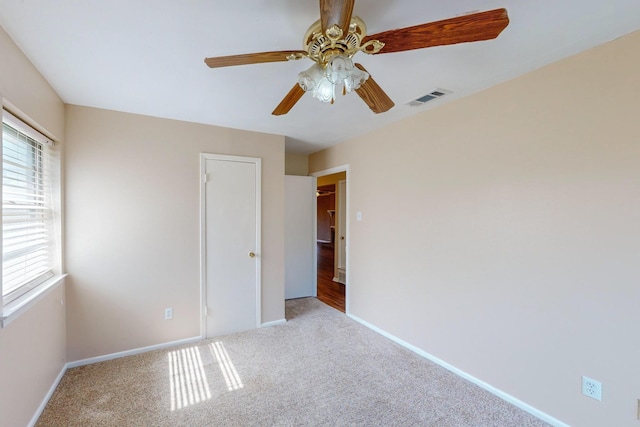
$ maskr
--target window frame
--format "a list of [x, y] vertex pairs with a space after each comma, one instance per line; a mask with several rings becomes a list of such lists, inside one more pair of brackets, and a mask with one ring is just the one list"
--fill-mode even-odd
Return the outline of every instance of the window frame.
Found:
[[[60, 199], [62, 191], [60, 177], [60, 160], [59, 153], [52, 139], [44, 135], [27, 122], [9, 112], [4, 105], [0, 111], [4, 130], [4, 123], [41, 145], [42, 149], [47, 151], [49, 173], [54, 172], [48, 176], [52, 179], [47, 210], [49, 217], [48, 221], [47, 244], [49, 252], [48, 266], [47, 271], [28, 281], [4, 295], [3, 279], [0, 277], [0, 327], [4, 327], [48, 293], [62, 284], [66, 274], [62, 274], [61, 263], [61, 218], [59, 214], [61, 209]], [[0, 197], [0, 202], [3, 202], [4, 192]], [[0, 228], [0, 237], [3, 237], [3, 230]], [[0, 147], [0, 153], [3, 153], [3, 147]], [[4, 155], [3, 157], [3, 173], [4, 171]], [[0, 263], [4, 268], [4, 260]]]

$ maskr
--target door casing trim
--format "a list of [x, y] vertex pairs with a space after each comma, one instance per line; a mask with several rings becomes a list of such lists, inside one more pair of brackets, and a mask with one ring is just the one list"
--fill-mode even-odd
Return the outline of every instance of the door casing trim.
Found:
[[[350, 263], [350, 221], [351, 179], [350, 164], [345, 164], [311, 173], [309, 175], [317, 178], [323, 176], [329, 175], [342, 172], [346, 172], [346, 199], [345, 214], [346, 218], [345, 231], [346, 246], [345, 255], [346, 280], [345, 289], [345, 314], [349, 315], [351, 313], [350, 306], [351, 297], [350, 296], [350, 292], [351, 286], [348, 285], [351, 283], [350, 274], [351, 274]], [[315, 225], [314, 228], [314, 242], [317, 238], [317, 230]], [[317, 258], [317, 247], [316, 249], [316, 260]], [[317, 282], [316, 284], [316, 291], [317, 289]]]

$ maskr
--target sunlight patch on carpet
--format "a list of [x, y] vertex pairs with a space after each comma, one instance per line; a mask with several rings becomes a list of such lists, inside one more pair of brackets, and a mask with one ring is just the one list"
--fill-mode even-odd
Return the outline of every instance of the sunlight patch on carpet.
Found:
[[198, 347], [191, 347], [189, 348], [172, 351], [168, 353], [169, 374], [170, 382], [171, 411], [173, 411], [211, 399], [211, 394]]
[[210, 350], [218, 362], [220, 368], [225, 380], [229, 392], [230, 391], [238, 390], [244, 387], [242, 382], [222, 342], [216, 342], [211, 344], [210, 345]]

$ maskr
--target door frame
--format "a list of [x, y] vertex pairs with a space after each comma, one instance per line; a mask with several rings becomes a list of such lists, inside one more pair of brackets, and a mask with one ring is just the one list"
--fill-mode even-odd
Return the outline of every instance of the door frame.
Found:
[[344, 260], [343, 268], [345, 271], [345, 275], [343, 279], [346, 283], [346, 221], [347, 217], [346, 204], [347, 189], [346, 187], [348, 179], [338, 181], [337, 186], [337, 194], [340, 194], [336, 203], [339, 215], [336, 218], [336, 224], [339, 224], [338, 228], [341, 232], [344, 231], [344, 239], [340, 239], [336, 235], [336, 242], [338, 243], [336, 246], [338, 263], [333, 270], [338, 273], [334, 278], [334, 280], [340, 283], [340, 268], [341, 270], [340, 260]]
[[[346, 164], [310, 173], [309, 175], [317, 178], [323, 176], [329, 175], [342, 172], [346, 172], [346, 188], [345, 219], [345, 241], [345, 266], [346, 270], [345, 281], [345, 314], [349, 316], [351, 312], [350, 307], [350, 276], [351, 272], [350, 265], [350, 258], [349, 254], [350, 250], [350, 210], [351, 188], [350, 181], [351, 183], [350, 164]], [[314, 225], [314, 241], [317, 241], [317, 225]], [[316, 293], [317, 295], [317, 260], [316, 262]], [[314, 245], [316, 254], [315, 258], [317, 259], [317, 245]]]
[[207, 298], [206, 231], [206, 164], [207, 160], [229, 161], [255, 164], [256, 170], [256, 205], [256, 247], [255, 245], [256, 261], [256, 329], [262, 325], [261, 310], [261, 260], [262, 256], [261, 247], [261, 175], [261, 158], [207, 153], [200, 153], [200, 169], [199, 173], [200, 181], [200, 288], [200, 335], [203, 340], [207, 337], [207, 308], [206, 304]]

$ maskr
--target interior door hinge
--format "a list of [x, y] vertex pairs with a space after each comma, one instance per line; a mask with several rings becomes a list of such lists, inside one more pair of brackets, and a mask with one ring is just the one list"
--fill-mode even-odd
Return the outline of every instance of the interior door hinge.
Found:
[[206, 306], [204, 306], [204, 316], [207, 317], [208, 315], [208, 307]]
[[207, 183], [207, 174], [205, 174], [207, 173], [203, 174], [203, 183]]

